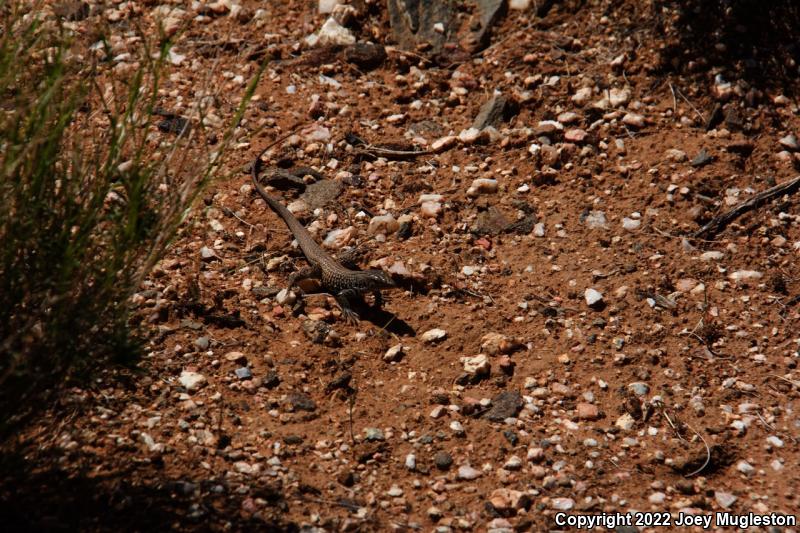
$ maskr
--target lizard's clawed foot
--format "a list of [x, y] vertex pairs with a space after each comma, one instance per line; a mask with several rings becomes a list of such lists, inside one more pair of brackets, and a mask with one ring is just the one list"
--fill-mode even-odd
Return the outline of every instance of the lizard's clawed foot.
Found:
[[347, 308], [341, 308], [342, 316], [347, 323], [351, 325], [357, 325], [360, 319], [359, 315], [351, 309]]

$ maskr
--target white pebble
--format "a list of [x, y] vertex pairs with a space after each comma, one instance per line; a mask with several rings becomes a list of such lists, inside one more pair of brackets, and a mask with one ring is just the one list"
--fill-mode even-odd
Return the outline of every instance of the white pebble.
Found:
[[427, 331], [422, 334], [420, 338], [424, 342], [429, 343], [441, 340], [447, 336], [447, 332], [442, 329], [436, 328]]

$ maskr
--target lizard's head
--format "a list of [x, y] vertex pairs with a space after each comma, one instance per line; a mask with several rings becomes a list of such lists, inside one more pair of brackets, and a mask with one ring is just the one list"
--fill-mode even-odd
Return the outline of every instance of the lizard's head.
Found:
[[372, 270], [362, 271], [368, 279], [373, 289], [388, 289], [397, 287], [396, 283], [389, 274], [381, 270]]

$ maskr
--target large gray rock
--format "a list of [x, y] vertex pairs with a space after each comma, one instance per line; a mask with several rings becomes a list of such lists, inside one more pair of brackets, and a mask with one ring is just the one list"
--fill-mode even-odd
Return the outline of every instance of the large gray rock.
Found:
[[[429, 44], [434, 54], [438, 54], [442, 49], [444, 44], [454, 36], [456, 20], [455, 3], [451, 0], [387, 0], [390, 23], [394, 36], [401, 47], [410, 50], [416, 49], [419, 44], [425, 43]], [[440, 24], [444, 31], [437, 31], [436, 24]]]

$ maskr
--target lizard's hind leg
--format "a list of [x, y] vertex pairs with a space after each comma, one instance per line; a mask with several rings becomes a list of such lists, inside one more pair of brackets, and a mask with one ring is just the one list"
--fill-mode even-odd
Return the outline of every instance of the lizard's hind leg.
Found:
[[308, 266], [295, 272], [289, 276], [288, 282], [288, 287], [291, 288], [297, 285], [298, 281], [311, 278], [317, 279], [321, 279], [321, 269], [316, 266]]

